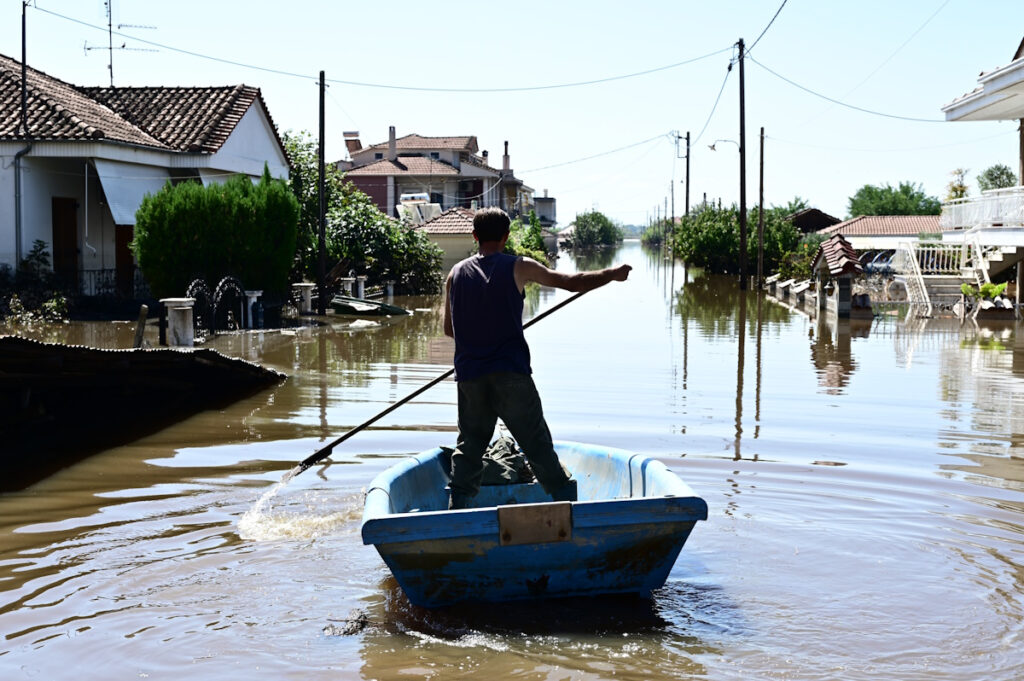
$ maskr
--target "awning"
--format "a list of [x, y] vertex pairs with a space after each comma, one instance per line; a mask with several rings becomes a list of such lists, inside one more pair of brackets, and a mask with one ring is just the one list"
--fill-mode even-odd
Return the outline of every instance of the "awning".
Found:
[[144, 197], [148, 194], [156, 194], [170, 179], [167, 169], [158, 167], [125, 163], [94, 158], [93, 162], [100, 179], [107, 202], [116, 225], [132, 225], [136, 223], [135, 215]]

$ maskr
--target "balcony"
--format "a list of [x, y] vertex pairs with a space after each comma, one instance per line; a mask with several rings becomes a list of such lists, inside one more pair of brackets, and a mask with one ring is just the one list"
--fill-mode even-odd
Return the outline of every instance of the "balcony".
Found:
[[1004, 228], [1019, 229], [1024, 228], [1024, 186], [990, 190], [982, 193], [980, 197], [971, 197], [943, 203], [939, 224], [943, 231], [971, 229], [975, 227], [982, 228]]

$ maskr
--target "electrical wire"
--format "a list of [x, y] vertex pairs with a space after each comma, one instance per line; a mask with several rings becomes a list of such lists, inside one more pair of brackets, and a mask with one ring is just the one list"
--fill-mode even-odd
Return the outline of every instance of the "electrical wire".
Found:
[[629, 149], [649, 143], [656, 140], [664, 138], [667, 134], [659, 134], [659, 135], [628, 145], [581, 158], [541, 167], [524, 170], [523, 173], [531, 173], [577, 163], [590, 160]]
[[724, 90], [724, 89], [732, 70], [732, 66], [734, 62], [731, 59], [727, 68], [727, 72], [721, 86], [720, 90], [713, 106], [703, 126], [698, 134], [694, 138], [692, 144], [696, 144], [700, 139], [706, 130], [716, 110]]
[[[516, 87], [482, 88], [428, 87], [354, 81], [341, 79], [324, 79], [328, 83], [360, 87], [427, 92], [450, 93], [499, 93], [537, 91], [594, 85], [633, 78], [676, 68], [703, 60], [730, 50], [731, 46], [710, 53], [678, 62], [631, 73], [589, 80], [554, 84]], [[170, 51], [226, 64], [284, 76], [314, 80], [308, 75], [260, 66], [203, 54], [144, 39], [117, 31], [108, 31], [108, 29], [43, 8], [35, 7], [38, 11], [81, 25]]]
[[1016, 131], [1006, 131], [996, 134], [974, 139], [935, 145], [896, 148], [892, 147], [880, 148], [859, 148], [825, 145], [819, 145], [785, 139], [766, 135], [765, 139], [794, 146], [832, 151], [845, 151], [871, 153], [904, 153], [914, 151], [923, 151], [965, 145], [972, 145], [989, 140], [1016, 135]]
[[772, 25], [785, 6], [788, 0], [783, 0], [775, 14], [755, 41], [746, 49], [746, 53], [749, 54], [765, 34]]
[[778, 78], [791, 85], [810, 94], [840, 106], [864, 113], [895, 119], [916, 122], [941, 123], [947, 122], [942, 119], [930, 119], [911, 117], [885, 113], [856, 106], [841, 101], [827, 96], [797, 83], [785, 77], [761, 63], [752, 57], [748, 57], [751, 61]]

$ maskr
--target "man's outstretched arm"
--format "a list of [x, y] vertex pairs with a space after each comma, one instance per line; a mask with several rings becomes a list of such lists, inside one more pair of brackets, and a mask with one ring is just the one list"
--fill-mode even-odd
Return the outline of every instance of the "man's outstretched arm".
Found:
[[526, 283], [533, 281], [542, 285], [559, 288], [573, 292], [583, 292], [595, 289], [614, 281], [625, 281], [632, 269], [630, 265], [624, 264], [613, 268], [568, 274], [555, 271], [528, 257], [523, 257], [516, 263], [515, 272], [515, 278], [520, 291], [524, 288]]

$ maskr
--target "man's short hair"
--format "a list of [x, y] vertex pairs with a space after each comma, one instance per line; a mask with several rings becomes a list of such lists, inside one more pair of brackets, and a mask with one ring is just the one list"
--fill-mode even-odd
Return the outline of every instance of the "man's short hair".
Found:
[[497, 207], [489, 207], [477, 210], [473, 222], [473, 228], [479, 242], [498, 242], [510, 231], [510, 218], [505, 211]]

